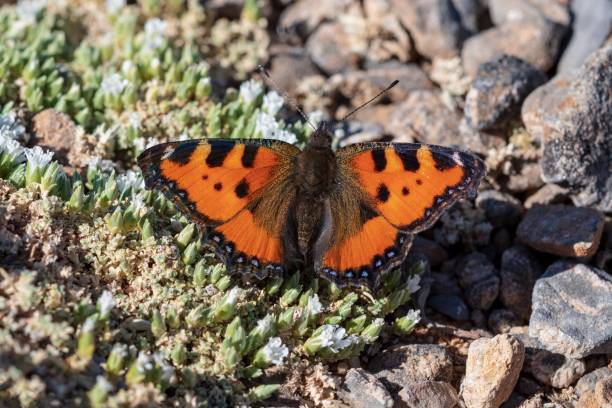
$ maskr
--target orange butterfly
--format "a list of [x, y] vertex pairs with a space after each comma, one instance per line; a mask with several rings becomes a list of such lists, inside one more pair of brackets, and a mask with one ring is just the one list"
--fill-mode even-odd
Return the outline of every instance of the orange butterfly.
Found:
[[280, 275], [296, 267], [305, 267], [340, 285], [378, 287], [381, 275], [401, 264], [407, 254], [414, 234], [431, 226], [444, 209], [475, 189], [486, 171], [483, 162], [473, 154], [444, 147], [420, 144], [368, 143], [351, 145], [332, 151], [331, 135], [321, 128], [314, 132], [304, 150], [277, 140], [207, 139], [165, 143], [149, 148], [139, 156], [138, 163], [143, 171], [147, 187], [159, 189], [185, 213], [205, 229], [207, 241], [227, 264], [229, 270], [261, 279], [271, 274]]

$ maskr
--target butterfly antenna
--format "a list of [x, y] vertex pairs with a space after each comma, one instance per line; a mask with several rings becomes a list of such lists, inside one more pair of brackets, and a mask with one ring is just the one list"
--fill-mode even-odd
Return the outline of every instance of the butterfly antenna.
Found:
[[340, 121], [341, 122], [345, 121], [347, 119], [355, 113], [375, 100], [390, 90], [399, 83], [399, 80], [394, 80], [388, 87], [381, 91], [376, 95], [372, 98], [361, 105], [355, 108], [342, 118]]
[[282, 90], [274, 80], [267, 69], [263, 65], [259, 65], [259, 69], [266, 78], [274, 90], [280, 94], [287, 103], [292, 108], [299, 113], [302, 117], [311, 127], [315, 132], [317, 129], [309, 119], [307, 115], [300, 109], [296, 101], [289, 94]]

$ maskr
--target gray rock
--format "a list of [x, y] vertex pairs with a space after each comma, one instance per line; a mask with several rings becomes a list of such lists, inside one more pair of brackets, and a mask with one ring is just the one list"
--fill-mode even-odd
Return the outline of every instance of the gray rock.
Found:
[[502, 334], [489, 339], [482, 338], [472, 342], [469, 348], [465, 375], [462, 385], [462, 396], [467, 408], [498, 408], [510, 395], [519, 377], [524, 359], [524, 346], [519, 340], [509, 334]]
[[592, 54], [581, 68], [572, 74], [560, 74], [543, 86], [531, 93], [524, 103], [522, 109], [522, 118], [529, 133], [543, 148], [540, 164], [544, 182], [560, 184], [571, 189], [573, 202], [579, 206], [592, 206], [607, 212], [612, 211], [612, 165], [612, 140], [609, 136], [612, 132], [612, 105], [608, 91], [612, 86], [612, 44]]
[[470, 127], [464, 117], [461, 120], [459, 127], [460, 141], [462, 148], [467, 149], [485, 156], [493, 150], [496, 151], [501, 151], [507, 146], [507, 136], [503, 131], [495, 130], [479, 131]]
[[539, 350], [531, 360], [530, 369], [531, 374], [539, 381], [544, 384], [557, 388], [566, 388], [573, 384], [584, 374], [586, 367], [583, 361], [576, 359], [566, 357], [560, 354], [549, 352], [545, 350]]
[[338, 392], [340, 398], [354, 408], [367, 408], [371, 407], [380, 408], [389, 408], [393, 407], [394, 401], [390, 394], [382, 384], [375, 376], [360, 368], [352, 368], [346, 374], [342, 388]]
[[598, 403], [601, 407], [612, 407], [612, 376], [608, 377], [604, 378], [597, 382], [594, 393], [595, 393], [595, 398]]
[[569, 26], [571, 18], [569, 9], [566, 2], [554, 0], [489, 0], [489, 10], [492, 21], [496, 25], [500, 25], [507, 22], [512, 22], [516, 24], [522, 23], [526, 21], [534, 21], [549, 20], [564, 26]]
[[463, 41], [470, 34], [462, 22], [460, 14], [451, 0], [416, 0], [412, 1], [392, 0], [393, 10], [405, 27], [407, 27], [414, 42], [416, 50], [422, 55], [428, 58], [441, 57], [450, 57], [458, 55]]
[[537, 205], [529, 209], [517, 229], [517, 238], [523, 243], [539, 251], [567, 257], [590, 257], [596, 252], [601, 240], [605, 219], [602, 213], [594, 209], [561, 205]]
[[537, 338], [540, 344], [549, 351], [559, 353], [571, 358], [581, 358], [591, 354], [612, 353], [612, 277], [605, 272], [583, 264], [573, 264], [562, 260], [550, 266], [536, 284], [533, 291], [532, 312], [529, 325], [529, 335]]
[[568, 190], [555, 184], [546, 184], [543, 186], [534, 193], [527, 198], [524, 202], [524, 207], [528, 209], [537, 204], [547, 205], [548, 204], [560, 204], [569, 202]]
[[306, 48], [310, 55], [313, 62], [323, 71], [329, 75], [357, 68], [357, 60], [359, 57], [352, 52], [350, 44], [351, 40], [350, 35], [346, 32], [341, 24], [333, 22], [328, 22], [320, 25], [314, 33], [309, 38], [306, 44]]
[[539, 86], [546, 82], [546, 76], [542, 72], [523, 60], [509, 55], [503, 55], [498, 58], [480, 65], [466, 97], [464, 112], [467, 124], [475, 129], [481, 130], [502, 128], [511, 120], [518, 116], [522, 103], [529, 93]]
[[407, 385], [398, 394], [399, 400], [396, 406], [399, 408], [452, 408], [456, 406], [458, 402], [458, 396], [456, 391], [448, 382], [429, 381]]
[[574, 388], [575, 393], [579, 396], [587, 392], [595, 389], [597, 382], [604, 378], [612, 377], [612, 368], [606, 366], [597, 369], [581, 377]]
[[319, 74], [318, 70], [304, 49], [300, 47], [278, 46], [272, 46], [270, 49], [270, 74], [281, 90], [290, 93], [296, 92], [296, 84], [304, 78], [310, 76]]
[[415, 383], [426, 381], [437, 381], [452, 382], [453, 376], [453, 362], [450, 353], [445, 347], [431, 344], [414, 344], [410, 345], [399, 345], [391, 347], [383, 351], [373, 358], [368, 368], [385, 386], [391, 392], [397, 392], [402, 388]]
[[493, 189], [479, 192], [476, 201], [476, 206], [484, 210], [488, 221], [495, 227], [510, 226], [516, 225], [520, 220], [524, 210], [520, 201], [511, 195]]
[[434, 241], [418, 235], [414, 239], [411, 248], [411, 252], [423, 254], [427, 259], [431, 267], [437, 267], [448, 259], [448, 254], [446, 250], [440, 245]]
[[68, 164], [68, 157], [75, 154], [70, 151], [74, 148], [76, 139], [77, 129], [76, 125], [69, 116], [54, 109], [45, 109], [32, 117], [32, 124], [33, 130], [36, 136], [36, 144], [51, 149], [55, 154], [54, 158], [64, 164]]
[[452, 0], [452, 2], [460, 16], [463, 25], [468, 32], [469, 33], [475, 33], [479, 31], [479, 20], [486, 11], [484, 2], [480, 0]]
[[467, 306], [461, 297], [457, 295], [433, 295], [428, 298], [427, 304], [438, 312], [447, 316], [455, 320], [462, 321], [469, 320], [470, 316], [470, 312]]
[[311, 35], [322, 22], [334, 20], [339, 15], [349, 7], [351, 2], [346, 0], [333, 0], [317, 1], [315, 6], [313, 6], [313, 0], [300, 0], [287, 7], [282, 13], [279, 20], [279, 30], [282, 36], [306, 38]]
[[440, 93], [432, 90], [417, 90], [410, 93], [405, 101], [397, 105], [396, 109], [390, 116], [389, 130], [394, 136], [394, 142], [409, 142], [415, 140], [424, 143], [443, 145], [462, 145], [458, 130], [460, 117], [456, 112], [449, 109], [442, 100]]
[[521, 324], [521, 321], [516, 317], [512, 311], [505, 309], [496, 309], [491, 311], [489, 315], [488, 321], [488, 325], [494, 333], [499, 334], [508, 333], [512, 328]]
[[344, 146], [356, 143], [359, 143], [375, 141], [380, 141], [384, 133], [384, 129], [381, 124], [373, 122], [366, 122], [349, 121], [341, 123], [341, 127], [336, 128], [336, 132], [341, 133], [339, 144], [340, 146]]
[[444, 272], [432, 272], [431, 276], [433, 280], [431, 291], [432, 294], [437, 295], [460, 295], [462, 292], [457, 280], [454, 276]]
[[464, 68], [467, 74], [475, 77], [478, 67], [482, 64], [500, 57], [505, 54], [519, 58], [529, 63], [539, 70], [546, 72], [555, 64], [562, 40], [567, 28], [549, 20], [527, 21], [520, 24], [509, 21], [503, 24], [478, 33], [465, 41], [462, 51], [462, 57]]
[[589, 55], [603, 45], [610, 33], [612, 25], [612, 2], [609, 0], [573, 0], [571, 3], [571, 10], [573, 15], [572, 36], [560, 59], [557, 69], [558, 72], [568, 72], [581, 66]]
[[500, 279], [493, 263], [482, 253], [474, 252], [461, 259], [457, 266], [457, 275], [460, 284], [464, 290], [465, 297], [468, 304], [471, 308], [485, 310], [489, 308], [498, 296]]
[[433, 89], [433, 85], [423, 70], [416, 64], [405, 64], [394, 62], [387, 62], [365, 70], [353, 71], [341, 74], [337, 74], [330, 78], [330, 82], [335, 90], [350, 100], [353, 106], [359, 106], [371, 99], [381, 91], [387, 87], [395, 80], [399, 80], [398, 84], [385, 94], [385, 97], [391, 100], [391, 102], [400, 102], [406, 100], [410, 94], [416, 90]]
[[531, 312], [531, 299], [533, 288], [537, 280], [542, 275], [543, 269], [535, 255], [525, 247], [517, 245], [507, 249], [502, 255], [500, 271], [501, 282], [500, 289], [500, 299], [504, 305], [518, 317], [526, 321], [529, 319]]

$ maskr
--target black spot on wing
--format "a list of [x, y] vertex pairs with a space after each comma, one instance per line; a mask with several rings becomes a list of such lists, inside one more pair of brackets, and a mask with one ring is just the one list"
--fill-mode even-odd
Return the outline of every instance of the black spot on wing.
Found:
[[243, 166], [247, 168], [253, 167], [253, 164], [259, 148], [257, 145], [245, 145], [245, 146], [241, 160]]
[[199, 144], [199, 141], [195, 140], [187, 141], [178, 145], [172, 152], [168, 157], [168, 160], [181, 165], [184, 165], [188, 163], [193, 153]]
[[236, 186], [235, 191], [235, 193], [238, 198], [242, 198], [246, 197], [249, 193], [249, 185], [247, 181], [243, 178]]
[[408, 195], [410, 191], [409, 190], [405, 185], [402, 189], [402, 193], [405, 197], [406, 196]]
[[420, 164], [417, 158], [417, 149], [407, 149], [403, 150], [396, 147], [395, 150], [396, 154], [399, 156], [404, 168], [406, 171], [415, 172], [420, 168]]
[[377, 191], [377, 199], [381, 202], [386, 202], [389, 198], [390, 193], [387, 187], [384, 183], [382, 183], [378, 186]]
[[450, 169], [457, 165], [451, 156], [447, 153], [441, 152], [442, 151], [431, 150], [432, 159], [433, 159], [436, 170], [442, 171]]
[[385, 167], [386, 169], [387, 162], [384, 149], [375, 149], [371, 151], [372, 159], [374, 163], [374, 167], [375, 171], [380, 172], [384, 171]]
[[222, 183], [218, 182], [216, 183], [215, 183], [213, 187], [214, 187], [215, 190], [219, 191], [221, 190], [223, 186], [222, 187]]
[[221, 141], [211, 141], [211, 150], [206, 159], [206, 164], [210, 167], [220, 167], [229, 153], [233, 148], [235, 144], [233, 141], [219, 140]]

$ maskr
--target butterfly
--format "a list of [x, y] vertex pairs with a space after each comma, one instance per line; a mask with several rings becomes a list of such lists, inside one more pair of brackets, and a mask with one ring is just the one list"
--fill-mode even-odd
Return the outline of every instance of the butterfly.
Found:
[[422, 144], [375, 142], [355, 144], [332, 150], [332, 135], [320, 126], [311, 136], [303, 150], [282, 141], [265, 139], [202, 139], [159, 144], [144, 151], [138, 159], [147, 188], [160, 190], [185, 214], [202, 228], [207, 244], [228, 265], [228, 270], [248, 278], [284, 275], [297, 268], [309, 270], [341, 286], [378, 288], [385, 273], [399, 266], [406, 256], [415, 234], [431, 226], [445, 209], [463, 197], [473, 194], [485, 172], [484, 163], [474, 154], [445, 147]]

